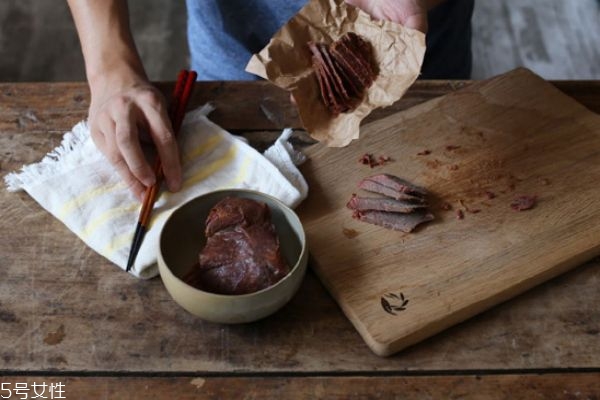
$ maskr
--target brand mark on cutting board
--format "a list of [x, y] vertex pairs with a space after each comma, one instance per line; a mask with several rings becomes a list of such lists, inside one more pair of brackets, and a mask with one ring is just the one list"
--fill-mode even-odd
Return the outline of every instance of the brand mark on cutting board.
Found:
[[381, 297], [381, 305], [384, 311], [392, 315], [398, 315], [397, 312], [404, 311], [409, 301], [403, 294], [401, 291], [397, 294], [393, 293], [389, 293], [385, 294]]

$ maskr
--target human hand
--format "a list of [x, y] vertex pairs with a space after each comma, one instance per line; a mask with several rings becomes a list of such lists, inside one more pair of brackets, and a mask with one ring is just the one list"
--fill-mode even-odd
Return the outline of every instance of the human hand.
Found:
[[431, 2], [426, 0], [344, 0], [348, 3], [361, 9], [376, 19], [381, 20], [386, 20], [399, 23], [409, 28], [413, 28], [427, 34], [428, 27], [427, 12]]
[[92, 94], [88, 123], [94, 143], [116, 169], [124, 181], [137, 198], [143, 200], [145, 188], [154, 184], [156, 180], [155, 174], [144, 155], [140, 141], [144, 136], [149, 137], [154, 144], [161, 162], [167, 186], [172, 191], [178, 190], [181, 184], [181, 169], [177, 145], [162, 94], [142, 76], [118, 76], [106, 77], [90, 85]]

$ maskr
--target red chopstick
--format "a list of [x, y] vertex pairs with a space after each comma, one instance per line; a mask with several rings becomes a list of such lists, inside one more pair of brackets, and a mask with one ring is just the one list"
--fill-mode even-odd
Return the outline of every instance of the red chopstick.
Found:
[[[126, 270], [129, 272], [134, 263], [142, 243], [149, 224], [150, 218], [164, 175], [160, 158], [157, 157], [154, 170], [156, 178], [155, 184], [147, 188], [145, 193], [129, 255]], [[177, 81], [175, 85], [169, 109], [169, 115], [175, 137], [177, 136], [184, 118], [187, 105], [197, 77], [197, 73], [193, 71], [182, 70], [178, 75]]]

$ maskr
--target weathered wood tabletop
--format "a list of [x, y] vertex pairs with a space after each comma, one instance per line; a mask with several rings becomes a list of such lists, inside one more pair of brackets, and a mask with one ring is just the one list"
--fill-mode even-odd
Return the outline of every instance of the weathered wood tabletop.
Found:
[[[368, 348], [311, 271], [294, 299], [279, 312], [260, 322], [236, 326], [225, 326], [202, 322], [175, 305], [158, 278], [143, 282], [127, 275], [88, 248], [25, 193], [8, 193], [2, 184], [0, 196], [0, 396], [24, 397], [14, 389], [27, 387], [32, 398], [34, 384], [61, 384], [63, 398], [287, 398], [308, 399], [470, 397], [501, 398], [600, 398], [600, 259], [592, 260], [570, 272], [389, 358], [376, 357]], [[60, 142], [63, 133], [85, 117], [90, 94], [84, 83], [0, 83], [0, 170], [2, 175], [40, 159]], [[286, 126], [301, 127], [287, 94], [265, 82], [231, 83], [198, 83], [191, 106], [211, 101], [218, 107], [210, 118], [228, 130], [245, 135], [259, 148], [266, 146]], [[373, 113], [371, 121], [465, 86], [470, 82], [418, 81], [401, 101], [389, 108]], [[600, 114], [600, 82], [554, 82], [557, 87]], [[293, 136], [297, 145], [307, 145], [311, 142], [300, 130]], [[160, 88], [168, 92], [172, 83], [161, 83]]]

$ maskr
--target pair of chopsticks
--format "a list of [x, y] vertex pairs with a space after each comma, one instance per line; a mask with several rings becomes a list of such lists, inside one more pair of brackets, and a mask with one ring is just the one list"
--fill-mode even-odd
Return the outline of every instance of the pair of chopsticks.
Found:
[[[160, 158], [157, 158], [154, 170], [156, 178], [155, 184], [147, 188], [144, 197], [128, 259], [126, 270], [129, 272], [134, 263], [142, 243], [149, 224], [151, 213], [155, 203], [160, 186], [164, 177]], [[174, 134], [177, 135], [185, 115], [186, 108], [198, 74], [194, 71], [183, 70], [179, 72], [168, 111]]]

